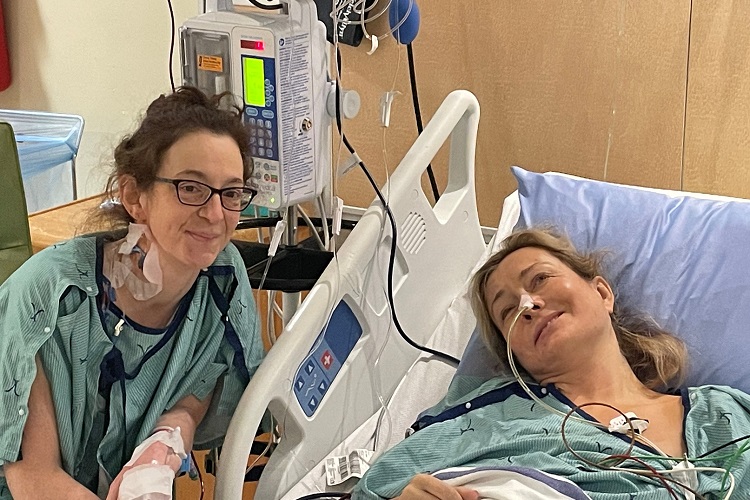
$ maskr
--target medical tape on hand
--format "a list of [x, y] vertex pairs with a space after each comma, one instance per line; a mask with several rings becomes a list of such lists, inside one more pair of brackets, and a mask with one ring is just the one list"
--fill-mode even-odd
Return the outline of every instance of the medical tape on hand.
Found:
[[125, 472], [118, 493], [118, 500], [171, 500], [175, 473], [168, 465], [139, 465]]
[[130, 461], [125, 466], [131, 465], [136, 462], [147, 448], [151, 445], [157, 442], [160, 442], [171, 448], [183, 461], [187, 456], [181, 434], [180, 427], [177, 427], [172, 430], [160, 430], [152, 435], [141, 443], [134, 451]]

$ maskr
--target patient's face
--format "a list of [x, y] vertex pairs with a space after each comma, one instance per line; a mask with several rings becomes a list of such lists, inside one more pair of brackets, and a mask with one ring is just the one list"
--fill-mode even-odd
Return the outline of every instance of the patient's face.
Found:
[[610, 319], [614, 302], [612, 290], [603, 278], [598, 277], [591, 281], [584, 279], [547, 251], [538, 248], [528, 247], [517, 250], [506, 257], [489, 277], [485, 290], [485, 301], [493, 321], [507, 341], [510, 325], [517, 312], [522, 294], [528, 294], [533, 300], [534, 308], [521, 316], [513, 329], [511, 340], [512, 349], [522, 366], [541, 383], [548, 376], [567, 371], [582, 353], [590, 357], [599, 342], [616, 342]]

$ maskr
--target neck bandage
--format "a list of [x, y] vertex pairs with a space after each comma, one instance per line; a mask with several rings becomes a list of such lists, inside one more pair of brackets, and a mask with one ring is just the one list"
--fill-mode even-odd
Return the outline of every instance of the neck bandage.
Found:
[[[135, 300], [144, 301], [156, 296], [162, 289], [163, 283], [163, 276], [159, 261], [158, 248], [147, 225], [131, 223], [126, 236], [119, 248], [112, 257], [107, 275], [114, 289], [125, 286]], [[147, 253], [138, 243], [142, 237], [149, 243]], [[134, 272], [134, 253], [139, 254], [136, 262], [140, 272]]]

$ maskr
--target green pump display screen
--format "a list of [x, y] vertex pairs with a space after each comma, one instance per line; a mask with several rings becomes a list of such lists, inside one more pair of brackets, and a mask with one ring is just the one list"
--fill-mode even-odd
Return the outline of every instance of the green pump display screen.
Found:
[[265, 84], [265, 79], [264, 60], [250, 57], [243, 57], [243, 69], [244, 99], [246, 104], [261, 107], [266, 107]]

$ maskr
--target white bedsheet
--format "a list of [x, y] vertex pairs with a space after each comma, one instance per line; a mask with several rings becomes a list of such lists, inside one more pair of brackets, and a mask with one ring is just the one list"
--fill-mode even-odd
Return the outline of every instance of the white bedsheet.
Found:
[[462, 486], [478, 491], [481, 500], [590, 500], [589, 496], [575, 484], [564, 478], [536, 470], [519, 467], [456, 467], [435, 472], [434, 476], [453, 486]]

